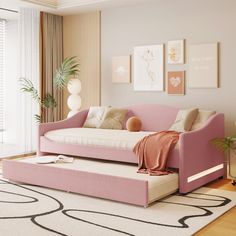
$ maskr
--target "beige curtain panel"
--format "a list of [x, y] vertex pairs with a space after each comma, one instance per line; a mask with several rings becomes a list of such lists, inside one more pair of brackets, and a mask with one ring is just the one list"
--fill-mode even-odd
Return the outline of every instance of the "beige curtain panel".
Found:
[[63, 119], [63, 95], [62, 91], [56, 90], [53, 85], [53, 79], [56, 71], [59, 66], [63, 60], [63, 17], [47, 13], [41, 12], [41, 72], [41, 97], [43, 97], [48, 93], [52, 94], [56, 100], [57, 104], [57, 108], [44, 110], [42, 115], [44, 122], [50, 122], [59, 120]]

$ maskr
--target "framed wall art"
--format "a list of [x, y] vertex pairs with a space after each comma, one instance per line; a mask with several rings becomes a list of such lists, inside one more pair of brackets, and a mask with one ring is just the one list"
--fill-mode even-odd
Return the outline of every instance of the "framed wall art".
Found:
[[183, 71], [172, 71], [167, 73], [167, 93], [170, 95], [184, 95], [185, 93], [185, 72]]
[[137, 91], [163, 91], [164, 87], [164, 57], [163, 53], [164, 47], [161, 43], [161, 45], [142, 46], [136, 47], [134, 49], [134, 90]]
[[167, 51], [168, 55], [168, 64], [184, 64], [184, 40], [175, 40], [173, 41], [168, 41]]
[[130, 83], [130, 56], [119, 56], [117, 57], [113, 57], [112, 60], [112, 82], [115, 83]]
[[210, 44], [202, 44], [190, 45], [189, 52], [189, 81], [188, 86], [191, 88], [218, 88], [218, 43], [212, 43]]

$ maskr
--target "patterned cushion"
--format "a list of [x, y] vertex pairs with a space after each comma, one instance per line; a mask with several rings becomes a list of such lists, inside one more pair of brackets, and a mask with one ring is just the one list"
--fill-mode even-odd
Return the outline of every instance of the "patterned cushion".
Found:
[[104, 118], [104, 116], [105, 114], [108, 109], [108, 107], [104, 106], [100, 107], [96, 106], [91, 106], [93, 107], [90, 107], [85, 123], [84, 123], [83, 127], [88, 128], [99, 128]]
[[99, 128], [106, 129], [117, 129], [121, 130], [122, 128], [122, 124], [125, 118], [127, 111], [126, 109], [110, 108], [109, 108], [106, 113], [104, 117], [104, 119], [99, 127]]

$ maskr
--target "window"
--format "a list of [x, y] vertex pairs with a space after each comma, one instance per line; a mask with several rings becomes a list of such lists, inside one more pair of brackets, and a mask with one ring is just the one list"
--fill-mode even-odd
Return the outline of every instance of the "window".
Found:
[[5, 20], [0, 19], [0, 132], [3, 132], [4, 128], [4, 107], [4, 86], [5, 68]]

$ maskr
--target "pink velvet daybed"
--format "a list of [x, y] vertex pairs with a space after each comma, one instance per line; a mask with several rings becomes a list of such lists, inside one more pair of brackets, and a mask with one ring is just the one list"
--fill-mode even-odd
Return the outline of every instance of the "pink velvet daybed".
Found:
[[[151, 202], [147, 200], [148, 192], [148, 181], [141, 181], [120, 176], [113, 176], [100, 173], [90, 173], [86, 171], [57, 168], [50, 166], [44, 166], [25, 162], [9, 161], [3, 161], [3, 173], [4, 177], [12, 180], [70, 191], [104, 198], [146, 206]], [[208, 141], [216, 137], [224, 137], [224, 115], [219, 112], [210, 118], [203, 127], [198, 130], [182, 133], [180, 136], [178, 147], [173, 150], [169, 158], [167, 167], [178, 169], [179, 193], [187, 193], [211, 181], [224, 175], [223, 155], [212, 147]], [[62, 121], [51, 123], [39, 124], [38, 156], [53, 154], [61, 154], [115, 161], [127, 163], [137, 163], [138, 159], [131, 150], [89, 145], [83, 145], [64, 143], [52, 141], [44, 136], [48, 131], [62, 129], [82, 127], [87, 116], [88, 110], [84, 110], [70, 118]], [[156, 131], [168, 130], [174, 121], [179, 109], [171, 107], [154, 104], [152, 105], [137, 105], [124, 108], [129, 110], [127, 118], [135, 115], [142, 120], [142, 131]], [[92, 188], [84, 187], [83, 180], [86, 185], [94, 183], [94, 186], [99, 184], [101, 188]], [[114, 188], [125, 188], [125, 192], [117, 194]], [[24, 170], [30, 173], [28, 176]], [[59, 179], [57, 182], [55, 178]]]

